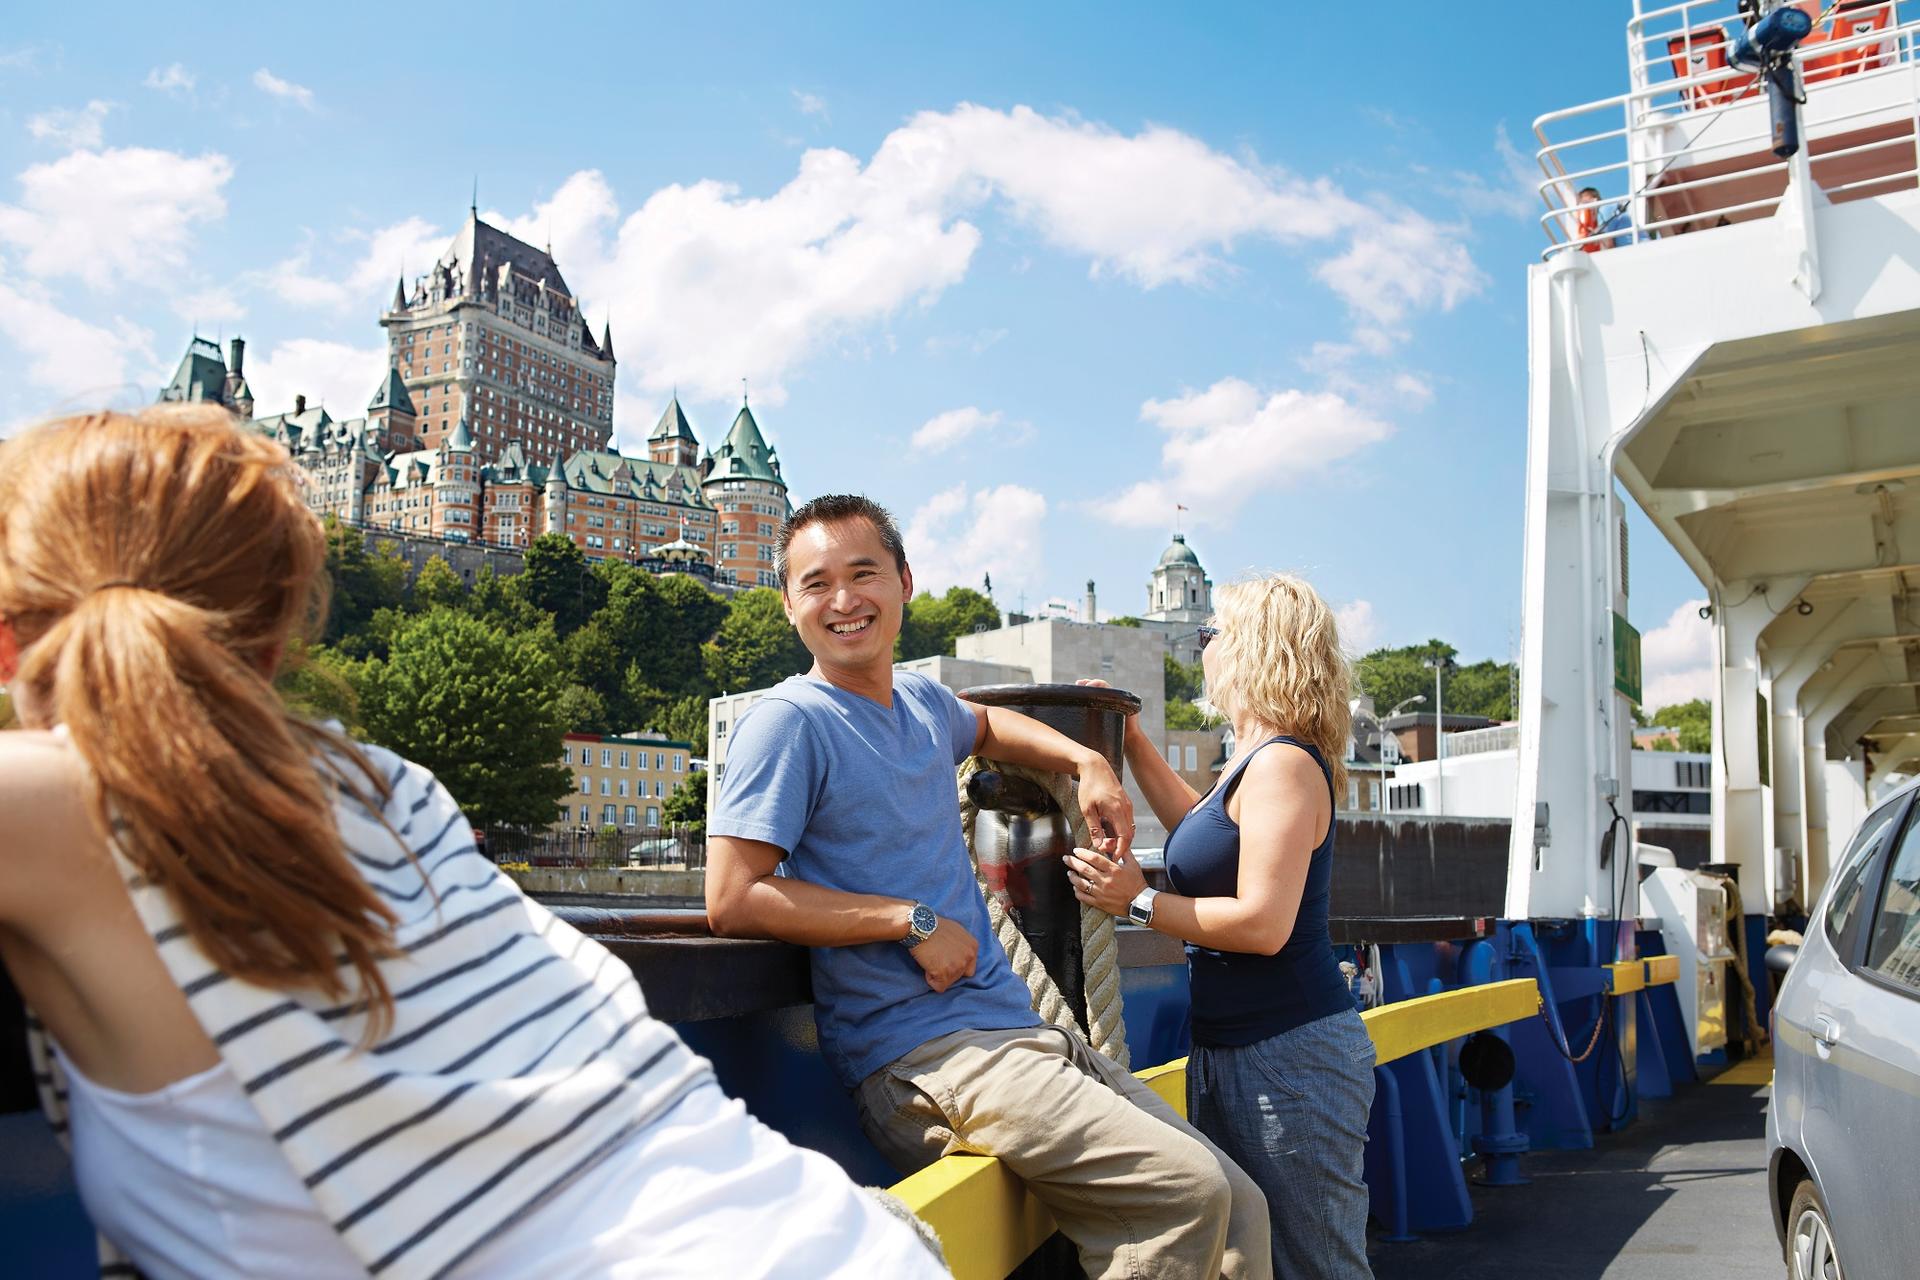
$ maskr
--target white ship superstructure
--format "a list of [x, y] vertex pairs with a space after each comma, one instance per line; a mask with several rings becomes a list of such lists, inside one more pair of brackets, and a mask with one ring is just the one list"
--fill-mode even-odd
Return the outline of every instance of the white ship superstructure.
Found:
[[[1510, 918], [1617, 914], [1630, 868], [1628, 761], [1639, 637], [1627, 624], [1630, 576], [1622, 492], [1640, 505], [1705, 585], [1714, 646], [1712, 852], [1737, 868], [1748, 913], [1811, 902], [1869, 793], [1920, 760], [1920, 105], [1920, 4], [1905, 2], [1737, 5], [1730, 0], [1655, 6], [1637, 0], [1626, 31], [1631, 86], [1623, 95], [1547, 114], [1537, 122], [1548, 247], [1529, 275], [1530, 377], [1520, 765], [1508, 892]], [[1754, 20], [1799, 7], [1812, 31], [1777, 63], [1801, 145], [1785, 157], [1764, 74], [1740, 68], [1736, 49]]]

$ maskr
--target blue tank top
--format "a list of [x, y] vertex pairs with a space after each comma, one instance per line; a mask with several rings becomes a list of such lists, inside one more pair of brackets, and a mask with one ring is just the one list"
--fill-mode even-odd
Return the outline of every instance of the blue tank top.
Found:
[[[1330, 815], [1327, 835], [1313, 852], [1294, 925], [1286, 945], [1275, 955], [1218, 951], [1189, 943], [1185, 948], [1190, 970], [1191, 1027], [1194, 1043], [1209, 1046], [1243, 1046], [1353, 1007], [1346, 982], [1333, 955], [1328, 925], [1331, 866], [1335, 824]], [[1238, 893], [1240, 829], [1225, 807], [1249, 760], [1273, 743], [1288, 743], [1307, 752], [1321, 768], [1332, 794], [1331, 771], [1315, 746], [1287, 736], [1276, 736], [1248, 751], [1213, 790], [1181, 819], [1166, 844], [1166, 869], [1173, 891], [1192, 897], [1233, 897]]]

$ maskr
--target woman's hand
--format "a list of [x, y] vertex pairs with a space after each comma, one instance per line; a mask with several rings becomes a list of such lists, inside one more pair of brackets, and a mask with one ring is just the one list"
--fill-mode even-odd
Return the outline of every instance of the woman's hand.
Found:
[[[1132, 745], [1131, 740], [1138, 736], [1141, 742], [1146, 742], [1138, 712], [1138, 706], [1126, 711], [1123, 737], [1128, 740], [1128, 746]], [[1109, 689], [1114, 687], [1106, 680], [1095, 678], [1076, 679], [1075, 685], [1098, 688]]]
[[1128, 848], [1123, 848], [1116, 859], [1092, 850], [1078, 848], [1063, 858], [1077, 900], [1112, 915], [1124, 916], [1133, 899], [1147, 886], [1144, 873]]

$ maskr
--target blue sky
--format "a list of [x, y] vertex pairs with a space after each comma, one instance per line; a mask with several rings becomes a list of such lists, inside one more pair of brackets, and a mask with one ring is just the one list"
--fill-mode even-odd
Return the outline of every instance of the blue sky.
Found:
[[[476, 175], [482, 214], [553, 250], [592, 318], [611, 318], [619, 359], [616, 418], [623, 445], [636, 449], [674, 388], [709, 443], [736, 409], [743, 377], [797, 497], [862, 488], [896, 509], [924, 586], [993, 578], [1003, 605], [1079, 596], [1092, 577], [1105, 612], [1135, 611], [1182, 503], [1190, 539], [1217, 582], [1253, 568], [1294, 568], [1312, 577], [1362, 645], [1445, 637], [1474, 659], [1517, 647], [1525, 423], [1524, 272], [1543, 244], [1525, 179], [1535, 115], [1624, 89], [1624, 3], [1541, 8], [1509, 2], [1471, 25], [1388, 5], [1345, 16], [1320, 6], [829, 6], [550, 6], [534, 28], [519, 5], [312, 6], [185, 20], [176, 8], [32, 6], [11, 16], [0, 63], [0, 424], [85, 404], [150, 400], [193, 332], [244, 336], [260, 412], [280, 411], [297, 391], [357, 414], [382, 368], [376, 315], [400, 271], [422, 271], [463, 218]], [[1700, 587], [1640, 520], [1632, 618], [1649, 636], [1649, 681], [1680, 692], [1701, 637], [1681, 620]]]

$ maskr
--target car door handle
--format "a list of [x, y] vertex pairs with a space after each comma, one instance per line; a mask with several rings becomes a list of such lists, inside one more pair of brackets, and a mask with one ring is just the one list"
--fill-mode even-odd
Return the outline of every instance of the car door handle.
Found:
[[1826, 1015], [1815, 1015], [1812, 1021], [1811, 1034], [1823, 1056], [1834, 1048], [1840, 1037], [1840, 1030], [1836, 1020]]

